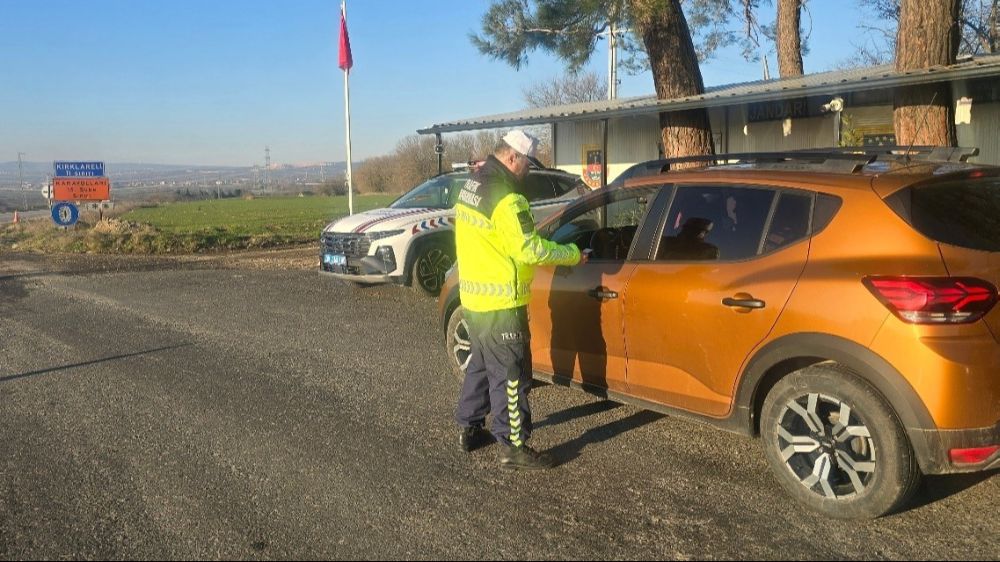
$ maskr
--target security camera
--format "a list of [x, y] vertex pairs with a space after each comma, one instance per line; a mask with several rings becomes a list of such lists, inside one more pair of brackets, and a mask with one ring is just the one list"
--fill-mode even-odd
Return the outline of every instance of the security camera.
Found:
[[822, 112], [839, 112], [843, 110], [843, 99], [839, 97], [834, 97], [831, 101], [826, 104], [823, 104], [820, 108]]

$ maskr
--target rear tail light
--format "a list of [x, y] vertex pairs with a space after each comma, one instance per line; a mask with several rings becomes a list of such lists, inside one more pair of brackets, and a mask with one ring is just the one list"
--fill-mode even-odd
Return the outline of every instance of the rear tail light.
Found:
[[1000, 449], [999, 445], [985, 447], [958, 449], [951, 449], [949, 452], [950, 459], [955, 464], [980, 464], [988, 459]]
[[885, 306], [904, 322], [916, 324], [957, 324], [974, 322], [991, 310], [998, 300], [997, 288], [987, 281], [969, 277], [916, 277], [894, 276], [872, 276], [863, 278], [863, 283]]

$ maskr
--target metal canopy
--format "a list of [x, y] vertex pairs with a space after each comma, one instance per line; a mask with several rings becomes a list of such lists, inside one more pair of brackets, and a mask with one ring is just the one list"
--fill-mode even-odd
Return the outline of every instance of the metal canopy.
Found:
[[437, 124], [416, 131], [420, 134], [436, 134], [471, 130], [622, 117], [699, 108], [706, 108], [816, 96], [894, 88], [898, 87], [985, 77], [1000, 75], [1000, 55], [990, 55], [952, 65], [902, 72], [898, 72], [890, 65], [821, 73], [792, 78], [725, 85], [709, 88], [702, 95], [660, 101], [653, 95], [614, 100], [607, 100], [531, 109]]

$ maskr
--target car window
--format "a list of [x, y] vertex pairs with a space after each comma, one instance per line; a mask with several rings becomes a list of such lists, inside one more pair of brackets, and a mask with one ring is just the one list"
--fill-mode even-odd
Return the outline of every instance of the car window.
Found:
[[529, 174], [526, 179], [525, 183], [524, 194], [528, 201], [536, 201], [551, 198], [556, 196], [556, 192], [550, 179], [545, 174]]
[[614, 186], [622, 186], [626, 180], [659, 174], [669, 169], [669, 163], [664, 160], [653, 161], [638, 163], [628, 168], [616, 177], [609, 185]]
[[460, 187], [468, 177], [468, 174], [447, 174], [432, 178], [414, 188], [391, 204], [389, 208], [451, 208], [453, 200], [457, 195], [453, 186], [457, 183]]
[[668, 214], [656, 255], [657, 260], [697, 261], [702, 260], [738, 260], [757, 256], [766, 221], [776, 194], [774, 190], [748, 187], [698, 186], [683, 186], [678, 189]]
[[886, 201], [898, 214], [919, 232], [930, 239], [950, 245], [991, 252], [1000, 251], [1000, 179], [991, 177], [975, 179], [965, 179], [906, 188], [890, 196]]
[[766, 238], [764, 237], [763, 252], [768, 253], [789, 245], [802, 239], [808, 235], [810, 226], [810, 218], [812, 214], [812, 197], [806, 194], [789, 192], [781, 192]]
[[588, 205], [576, 210], [562, 219], [550, 238], [559, 243], [575, 243], [581, 250], [592, 249], [591, 260], [625, 260], [637, 231], [655, 192], [655, 187], [650, 189], [620, 190], [609, 193], [604, 197], [596, 198]]
[[458, 200], [458, 197], [463, 187], [468, 180], [468, 178], [463, 175], [452, 177], [450, 182], [445, 189], [445, 193], [443, 197], [447, 202], [447, 207], [454, 207]]
[[556, 175], [558, 176], [550, 176], [555, 188], [556, 195], [559, 196], [572, 192], [576, 192], [581, 182], [578, 178], [572, 177], [565, 177]]

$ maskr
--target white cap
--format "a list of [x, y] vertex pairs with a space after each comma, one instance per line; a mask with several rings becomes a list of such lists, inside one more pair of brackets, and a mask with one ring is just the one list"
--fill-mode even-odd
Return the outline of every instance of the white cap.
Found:
[[517, 152], [525, 156], [534, 157], [538, 143], [538, 139], [526, 133], [519, 129], [515, 129], [507, 133], [502, 140]]

